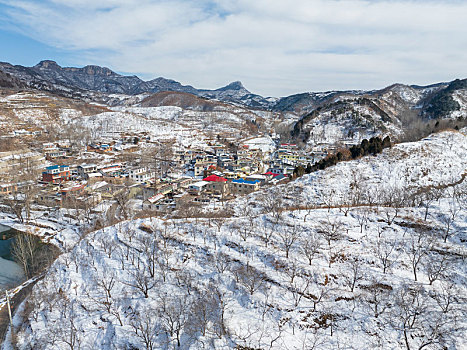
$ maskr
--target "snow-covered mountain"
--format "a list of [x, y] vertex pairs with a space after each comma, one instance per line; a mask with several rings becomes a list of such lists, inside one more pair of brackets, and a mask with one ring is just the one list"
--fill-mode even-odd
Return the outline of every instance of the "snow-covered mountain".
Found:
[[47, 349], [80, 348], [103, 349], [379, 349], [465, 349], [467, 277], [465, 266], [467, 230], [466, 201], [467, 137], [464, 133], [451, 131], [435, 134], [419, 142], [400, 144], [375, 157], [371, 156], [348, 162], [305, 176], [298, 181], [252, 194], [233, 203], [231, 210], [216, 210], [201, 217], [164, 219], [150, 218], [123, 222], [88, 234], [72, 249], [59, 257], [42, 280], [35, 285], [31, 296], [17, 315], [13, 338], [18, 349]]
[[[364, 96], [376, 99], [387, 97], [393, 93], [397, 100], [391, 100], [404, 108], [417, 106], [426, 115], [436, 118], [442, 117], [451, 111], [457, 110], [464, 105], [456, 104], [456, 97], [451, 102], [451, 94], [455, 96], [460, 94], [465, 97], [465, 80], [457, 80], [451, 83], [441, 83], [423, 87], [423, 86], [395, 84], [382, 90], [374, 91], [344, 91], [310, 92], [293, 95], [280, 98], [270, 97], [264, 97], [250, 92], [238, 80], [216, 90], [197, 89], [189, 85], [183, 85], [176, 81], [160, 77], [148, 81], [144, 81], [136, 76], [127, 76], [118, 74], [107, 68], [93, 65], [89, 65], [82, 68], [68, 67], [62, 67], [52, 60], [45, 60], [32, 67], [27, 67], [5, 63], [0, 63], [0, 70], [10, 74], [32, 87], [52, 91], [70, 92], [75, 89], [75, 95], [79, 95], [86, 91], [108, 94], [124, 94], [129, 95], [148, 94], [166, 91], [171, 91], [188, 93], [198, 96], [238, 104], [245, 106], [270, 110], [280, 112], [290, 112], [300, 115], [310, 112], [323, 105], [343, 96]], [[103, 98], [100, 94], [93, 98]]]
[[331, 92], [324, 94], [302, 94], [294, 106], [299, 106], [301, 112], [306, 112], [293, 126], [292, 135], [306, 142], [316, 143], [325, 142], [340, 142], [355, 143], [367, 138], [379, 135], [389, 135], [397, 139], [407, 137], [409, 133], [414, 135], [411, 139], [417, 139], [435, 130], [436, 121], [445, 120], [448, 127], [464, 127], [466, 123], [467, 106], [465, 102], [467, 98], [466, 80], [457, 80], [447, 84], [436, 84], [425, 87], [411, 86], [396, 84], [381, 90], [368, 92], [357, 91], [347, 92]]
[[89, 65], [82, 68], [68, 67], [61, 67], [55, 61], [45, 60], [32, 67], [15, 66], [8, 63], [0, 63], [0, 69], [26, 82], [31, 86], [37, 88], [46, 88], [50, 91], [54, 89], [58, 91], [64, 91], [68, 89], [85, 90], [108, 94], [117, 94], [136, 95], [144, 93], [155, 93], [163, 91], [172, 91], [188, 93], [203, 97], [211, 98], [223, 101], [233, 102], [260, 107], [268, 106], [270, 102], [260, 96], [252, 94], [244, 88], [241, 82], [234, 82], [216, 90], [200, 90], [188, 85], [183, 85], [173, 80], [160, 77], [149, 81], [144, 81], [136, 76], [126, 76], [118, 74], [105, 67]]
[[[355, 144], [364, 139], [379, 135], [390, 135], [393, 139], [406, 140], [416, 140], [432, 132], [446, 127], [461, 128], [467, 124], [467, 79], [425, 86], [395, 84], [381, 90], [369, 91], [344, 91], [310, 92], [279, 98], [267, 98], [251, 93], [238, 81], [231, 83], [224, 87], [214, 90], [197, 89], [169, 79], [161, 78], [145, 81], [135, 76], [126, 76], [118, 74], [107, 68], [96, 66], [86, 66], [82, 68], [62, 67], [53, 61], [43, 61], [32, 67], [26, 67], [0, 62], [1, 81], [10, 87], [23, 88], [27, 87], [89, 102], [95, 102], [110, 106], [173, 106], [194, 110], [211, 111], [216, 106], [227, 104], [233, 109], [237, 108], [250, 109], [253, 114], [263, 110], [276, 115], [280, 114], [283, 123], [280, 127], [283, 137], [305, 142], [310, 145], [340, 143]], [[265, 122], [269, 125], [275, 124], [271, 119]], [[445, 121], [439, 125], [439, 121]]]

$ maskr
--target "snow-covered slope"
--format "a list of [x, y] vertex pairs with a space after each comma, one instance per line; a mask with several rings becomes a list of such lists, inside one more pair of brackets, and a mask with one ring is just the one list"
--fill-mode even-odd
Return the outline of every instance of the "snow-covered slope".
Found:
[[397, 144], [391, 148], [384, 150], [382, 154], [376, 157], [370, 156], [357, 160], [339, 163], [325, 171], [321, 171], [302, 177], [290, 186], [296, 186], [296, 191], [303, 188], [303, 195], [307, 194], [311, 197], [308, 199], [321, 205], [331, 189], [336, 193], [336, 203], [339, 196], [348, 197], [354, 188], [352, 184], [357, 180], [363, 195], [379, 197], [385, 192], [402, 191], [407, 197], [423, 188], [441, 186], [457, 182], [467, 173], [467, 137], [462, 133], [454, 131], [447, 131], [441, 133], [433, 134], [423, 140], [416, 142]]
[[[221, 103], [211, 103], [212, 107], [206, 110], [189, 105], [185, 108], [174, 106], [142, 107], [126, 107], [122, 105], [115, 107], [92, 104], [61, 97], [48, 93], [37, 91], [29, 91], [15, 92], [11, 91], [4, 95], [0, 96], [0, 123], [3, 127], [3, 131], [12, 133], [19, 130], [50, 132], [54, 135], [64, 134], [66, 129], [86, 131], [93, 138], [105, 135], [112, 135], [116, 137], [120, 134], [132, 133], [146, 134], [154, 140], [176, 140], [179, 145], [197, 147], [207, 138], [213, 138], [218, 135], [239, 138], [243, 138], [256, 134], [259, 128], [270, 131], [278, 116], [272, 113], [263, 111], [251, 111], [247, 108]], [[128, 96], [118, 95], [111, 95], [112, 99], [130, 103]], [[134, 96], [134, 104], [139, 105], [143, 96]]]
[[[219, 210], [204, 218], [167, 219], [150, 218], [124, 222], [89, 234], [72, 249], [57, 260], [23, 306], [24, 323], [15, 329], [18, 349], [61, 349], [67, 347], [101, 349], [338, 349], [465, 348], [467, 275], [465, 264], [467, 232], [466, 193], [465, 181], [460, 181], [467, 167], [466, 135], [459, 133], [445, 132], [416, 143], [399, 145], [377, 157], [348, 162], [302, 178], [297, 182], [261, 191], [232, 204], [237, 214], [231, 215]], [[424, 188], [437, 185], [438, 197], [414, 206], [407, 201], [388, 203], [377, 196], [370, 205], [364, 199], [355, 204], [328, 203], [329, 208], [319, 208], [322, 193], [331, 188], [336, 198], [344, 198], [349, 191], [349, 179], [362, 179], [370, 188], [395, 189], [406, 184]]]
[[394, 139], [403, 140], [417, 140], [435, 130], [441, 120], [443, 127], [462, 127], [466, 125], [466, 80], [456, 80], [450, 83], [441, 83], [424, 87], [395, 84], [381, 90], [368, 91], [331, 92], [324, 94], [302, 94], [283, 99], [280, 105], [287, 110], [292, 110], [301, 115], [300, 119], [293, 124], [292, 136], [300, 140], [307, 141], [311, 146], [319, 143], [332, 144], [337, 142], [358, 143], [364, 138], [389, 135]]

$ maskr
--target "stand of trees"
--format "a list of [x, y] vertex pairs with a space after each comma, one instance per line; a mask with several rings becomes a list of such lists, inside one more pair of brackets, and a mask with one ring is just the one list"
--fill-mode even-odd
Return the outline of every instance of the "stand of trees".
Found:
[[439, 118], [444, 117], [453, 111], [460, 110], [460, 104], [452, 98], [452, 94], [454, 91], [467, 88], [467, 79], [462, 80], [457, 79], [452, 82], [444, 89], [437, 94], [435, 96], [430, 102], [430, 106], [425, 110], [429, 115], [435, 118]]
[[43, 270], [53, 262], [58, 255], [59, 251], [56, 247], [48, 244], [42, 243], [38, 237], [30, 233], [21, 233], [15, 236], [12, 246], [12, 254], [14, 259], [22, 268], [27, 278], [30, 278]]
[[391, 147], [391, 141], [389, 136], [387, 136], [383, 139], [377, 137], [373, 137], [368, 140], [366, 139], [362, 140], [361, 144], [350, 147], [350, 149], [342, 149], [334, 154], [329, 155], [312, 165], [308, 164], [306, 168], [302, 166], [297, 166], [294, 170], [294, 176], [299, 177], [306, 173], [307, 174], [319, 170], [323, 170], [340, 162], [359, 158], [370, 154], [375, 155], [382, 152], [383, 149]]

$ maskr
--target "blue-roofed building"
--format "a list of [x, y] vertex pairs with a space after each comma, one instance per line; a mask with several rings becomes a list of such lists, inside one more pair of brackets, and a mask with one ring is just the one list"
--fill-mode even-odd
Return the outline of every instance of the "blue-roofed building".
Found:
[[238, 179], [234, 179], [230, 184], [232, 193], [241, 195], [250, 193], [259, 189], [261, 184], [261, 180], [252, 180]]
[[67, 165], [54, 165], [52, 166], [46, 167], [46, 172], [45, 170], [42, 174], [42, 181], [46, 182], [57, 183], [61, 183], [61, 182], [69, 180], [71, 175], [69, 166]]

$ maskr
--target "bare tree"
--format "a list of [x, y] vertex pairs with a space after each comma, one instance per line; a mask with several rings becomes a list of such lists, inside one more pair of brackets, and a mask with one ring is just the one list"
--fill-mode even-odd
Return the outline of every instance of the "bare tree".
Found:
[[467, 210], [467, 181], [464, 180], [464, 181], [457, 185], [453, 187], [453, 194], [452, 196], [462, 210]]
[[157, 239], [152, 235], [144, 235], [140, 237], [139, 236], [138, 240], [141, 251], [147, 263], [146, 266], [147, 266], [150, 277], [155, 277], [159, 247]]
[[173, 251], [167, 246], [161, 246], [158, 252], [156, 262], [159, 268], [159, 271], [162, 277], [164, 282], [165, 282], [170, 271], [170, 260], [173, 254]]
[[452, 266], [452, 261], [446, 253], [439, 254], [433, 251], [429, 251], [426, 255], [425, 261], [423, 262], [423, 266], [429, 281], [430, 286], [437, 280], [445, 276], [448, 272]]
[[352, 293], [357, 283], [357, 282], [363, 278], [362, 264], [360, 260], [355, 257], [353, 257], [348, 259], [348, 264], [347, 268], [348, 272], [344, 273], [344, 277], [347, 285]]
[[[75, 304], [71, 303], [70, 308], [66, 316], [61, 319], [60, 327], [51, 332], [53, 333], [58, 333], [57, 341], [63, 344], [71, 350], [76, 350], [80, 349], [83, 339], [83, 331], [75, 324], [74, 305]], [[65, 311], [67, 309], [61, 309]]]
[[277, 188], [273, 188], [273, 189], [263, 194], [259, 199], [261, 205], [262, 205], [264, 213], [271, 214], [272, 220], [276, 225], [284, 219], [282, 218], [284, 205], [283, 200], [283, 196], [281, 192]]
[[345, 192], [342, 194], [342, 198], [338, 201], [339, 211], [344, 213], [344, 216], [348, 216], [348, 214], [353, 206], [352, 197], [351, 198], [351, 193], [347, 192]]
[[145, 268], [141, 269], [135, 266], [133, 268], [128, 270], [130, 275], [130, 280], [121, 282], [127, 285], [133, 287], [142, 293], [145, 298], [149, 298], [149, 291], [155, 287], [157, 281], [152, 277], [145, 274]]
[[215, 257], [215, 267], [218, 272], [218, 273], [222, 274], [227, 270], [229, 269], [230, 263], [229, 257], [225, 254], [221, 252], [218, 252]]
[[374, 247], [374, 252], [380, 264], [384, 274], [388, 273], [387, 272], [397, 261], [398, 254], [397, 253], [398, 247], [399, 245], [397, 239], [392, 239], [378, 238], [375, 246]]
[[394, 301], [395, 304], [394, 311], [390, 320], [393, 327], [399, 330], [403, 333], [405, 343], [407, 350], [411, 349], [410, 343], [409, 341], [411, 333], [415, 330], [420, 317], [424, 312], [425, 306], [424, 301], [421, 295], [421, 288], [413, 288], [409, 286], [404, 286], [397, 291]]
[[360, 229], [360, 233], [363, 233], [363, 228], [366, 227], [367, 221], [368, 223], [369, 210], [365, 207], [358, 210], [358, 214], [356, 216], [358, 223], [359, 221]]
[[35, 274], [48, 266], [58, 255], [58, 249], [54, 247], [42, 243], [38, 237], [28, 232], [20, 233], [15, 236], [11, 249], [12, 256], [20, 265], [23, 269], [27, 277], [30, 278]]
[[382, 209], [386, 217], [386, 221], [390, 226], [395, 220], [397, 218], [404, 203], [404, 196], [403, 189], [398, 187], [393, 186], [387, 188], [381, 193], [382, 197], [381, 201], [383, 205], [384, 205]]
[[334, 189], [330, 189], [323, 193], [322, 197], [325, 205], [328, 209], [328, 213], [332, 207], [335, 206], [336, 200], [336, 192]]
[[316, 274], [310, 277], [311, 281], [310, 286], [308, 290], [310, 295], [308, 295], [313, 303], [313, 307], [312, 311], [316, 313], [318, 305], [324, 302], [333, 291], [333, 289], [328, 285], [327, 280], [327, 275], [324, 282], [321, 282], [319, 276]]
[[139, 310], [132, 315], [130, 325], [135, 335], [144, 345], [146, 350], [152, 350], [159, 349], [160, 346], [157, 340], [160, 335], [161, 326], [159, 318], [154, 316], [159, 313], [154, 309], [147, 308]]
[[256, 269], [250, 265], [241, 265], [236, 267], [233, 271], [237, 281], [246, 288], [248, 292], [252, 295], [257, 291], [264, 287], [266, 284], [266, 276], [261, 272]]
[[226, 221], [226, 218], [224, 217], [219, 216], [214, 218], [213, 222], [218, 229], [218, 232], [220, 232], [222, 227]]
[[319, 232], [327, 242], [329, 255], [328, 257], [329, 263], [329, 267], [331, 267], [332, 261], [331, 256], [332, 258], [332, 247], [333, 249], [332, 243], [337, 240], [341, 238], [342, 232], [344, 226], [342, 222], [336, 217], [331, 217], [327, 216], [326, 220], [321, 221], [319, 227]]
[[445, 213], [441, 213], [439, 217], [439, 218], [442, 223], [444, 227], [444, 231], [443, 236], [444, 242], [446, 242], [448, 238], [454, 234], [456, 232], [452, 229], [455, 222], [456, 218], [460, 211], [460, 207], [458, 206], [456, 201], [453, 198], [449, 203], [449, 208], [447, 212]]
[[[306, 222], [308, 216], [310, 216], [313, 211], [316, 207], [316, 203], [312, 200], [306, 196], [301, 199], [306, 203], [305, 205], [305, 209], [306, 213], [304, 216], [304, 222]], [[305, 193], [307, 192], [302, 192]]]
[[97, 288], [91, 292], [88, 292], [88, 295], [99, 307], [103, 307], [107, 313], [115, 317], [118, 321], [121, 327], [123, 324], [123, 320], [119, 308], [117, 299], [111, 295], [117, 282], [116, 276], [113, 272], [105, 271], [102, 275], [98, 275], [95, 282]]
[[290, 283], [293, 284], [294, 280], [296, 277], [301, 275], [302, 271], [302, 269], [300, 268], [298, 263], [296, 259], [290, 259], [293, 260], [289, 262], [284, 270], [285, 274], [290, 278]]
[[393, 301], [394, 305], [389, 322], [393, 328], [403, 334], [404, 344], [407, 350], [413, 349], [414, 347], [420, 350], [428, 347], [445, 348], [449, 348], [450, 337], [459, 331], [453, 326], [449, 319], [445, 314], [441, 314], [430, 308], [429, 303], [429, 299], [425, 291], [418, 285], [416, 286], [402, 286], [397, 292]]
[[455, 283], [447, 281], [442, 281], [440, 284], [440, 290], [436, 291], [433, 296], [438, 306], [443, 314], [447, 314], [452, 312], [454, 308], [456, 308], [466, 301], [464, 297], [466, 296], [462, 297], [462, 293], [456, 285]]
[[424, 207], [425, 208], [424, 221], [426, 221], [428, 216], [429, 210], [432, 204], [436, 199], [436, 195], [435, 194], [431, 189], [432, 188], [428, 188], [419, 194], [420, 200], [420, 205]]
[[410, 235], [407, 243], [405, 251], [410, 261], [412, 269], [414, 276], [414, 280], [417, 281], [417, 272], [420, 264], [425, 257], [431, 249], [434, 240], [425, 233], [421, 232], [415, 232]]
[[131, 209], [129, 199], [129, 194], [127, 190], [124, 190], [115, 196], [115, 198], [119, 212], [120, 215], [123, 220], [127, 220], [130, 218], [131, 214]]
[[305, 333], [303, 338], [302, 339], [302, 347], [300, 347], [304, 350], [316, 350], [320, 349], [325, 348], [326, 341], [326, 337], [324, 337], [321, 333], [321, 332], [320, 328], [314, 328]]
[[158, 298], [159, 304], [158, 313], [160, 316], [161, 326], [171, 338], [175, 337], [176, 345], [179, 349], [181, 345], [180, 341], [182, 333], [189, 319], [190, 313], [186, 306], [188, 302], [186, 295], [169, 296], [169, 295], [160, 292]]
[[295, 225], [285, 226], [283, 225], [279, 226], [278, 231], [277, 233], [279, 237], [282, 244], [283, 249], [285, 253], [285, 257], [288, 259], [289, 257], [289, 253], [291, 249], [300, 236], [301, 228], [299, 225], [293, 224]]
[[252, 229], [248, 223], [244, 221], [242, 222], [234, 222], [236, 223], [232, 224], [232, 227], [238, 234], [242, 239], [244, 241], [246, 241], [252, 234]]
[[299, 248], [302, 253], [307, 259], [310, 265], [312, 264], [312, 260], [318, 255], [321, 248], [321, 244], [320, 237], [317, 235], [312, 231], [308, 231], [306, 235], [300, 240], [300, 243]]
[[211, 285], [209, 285], [198, 292], [195, 300], [192, 304], [189, 311], [188, 311], [191, 316], [187, 323], [186, 328], [193, 334], [199, 331], [205, 337], [208, 331], [215, 334], [218, 330], [220, 319], [220, 301], [218, 297], [217, 290]]
[[302, 276], [299, 278], [295, 279], [295, 281], [294, 281], [289, 289], [291, 291], [294, 301], [294, 306], [297, 307], [300, 303], [303, 297], [305, 297], [311, 299], [311, 295], [309, 289], [311, 285], [312, 281], [312, 279], [307, 276]]
[[267, 248], [269, 244], [276, 231], [276, 227], [279, 225], [274, 222], [275, 221], [270, 220], [268, 216], [264, 215], [263, 217], [261, 230], [260, 235], [266, 246]]
[[365, 292], [363, 295], [363, 299], [370, 313], [374, 318], [378, 318], [388, 310], [391, 306], [391, 301], [390, 297], [392, 292], [392, 287], [376, 279], [373, 279], [370, 285], [364, 287]]

